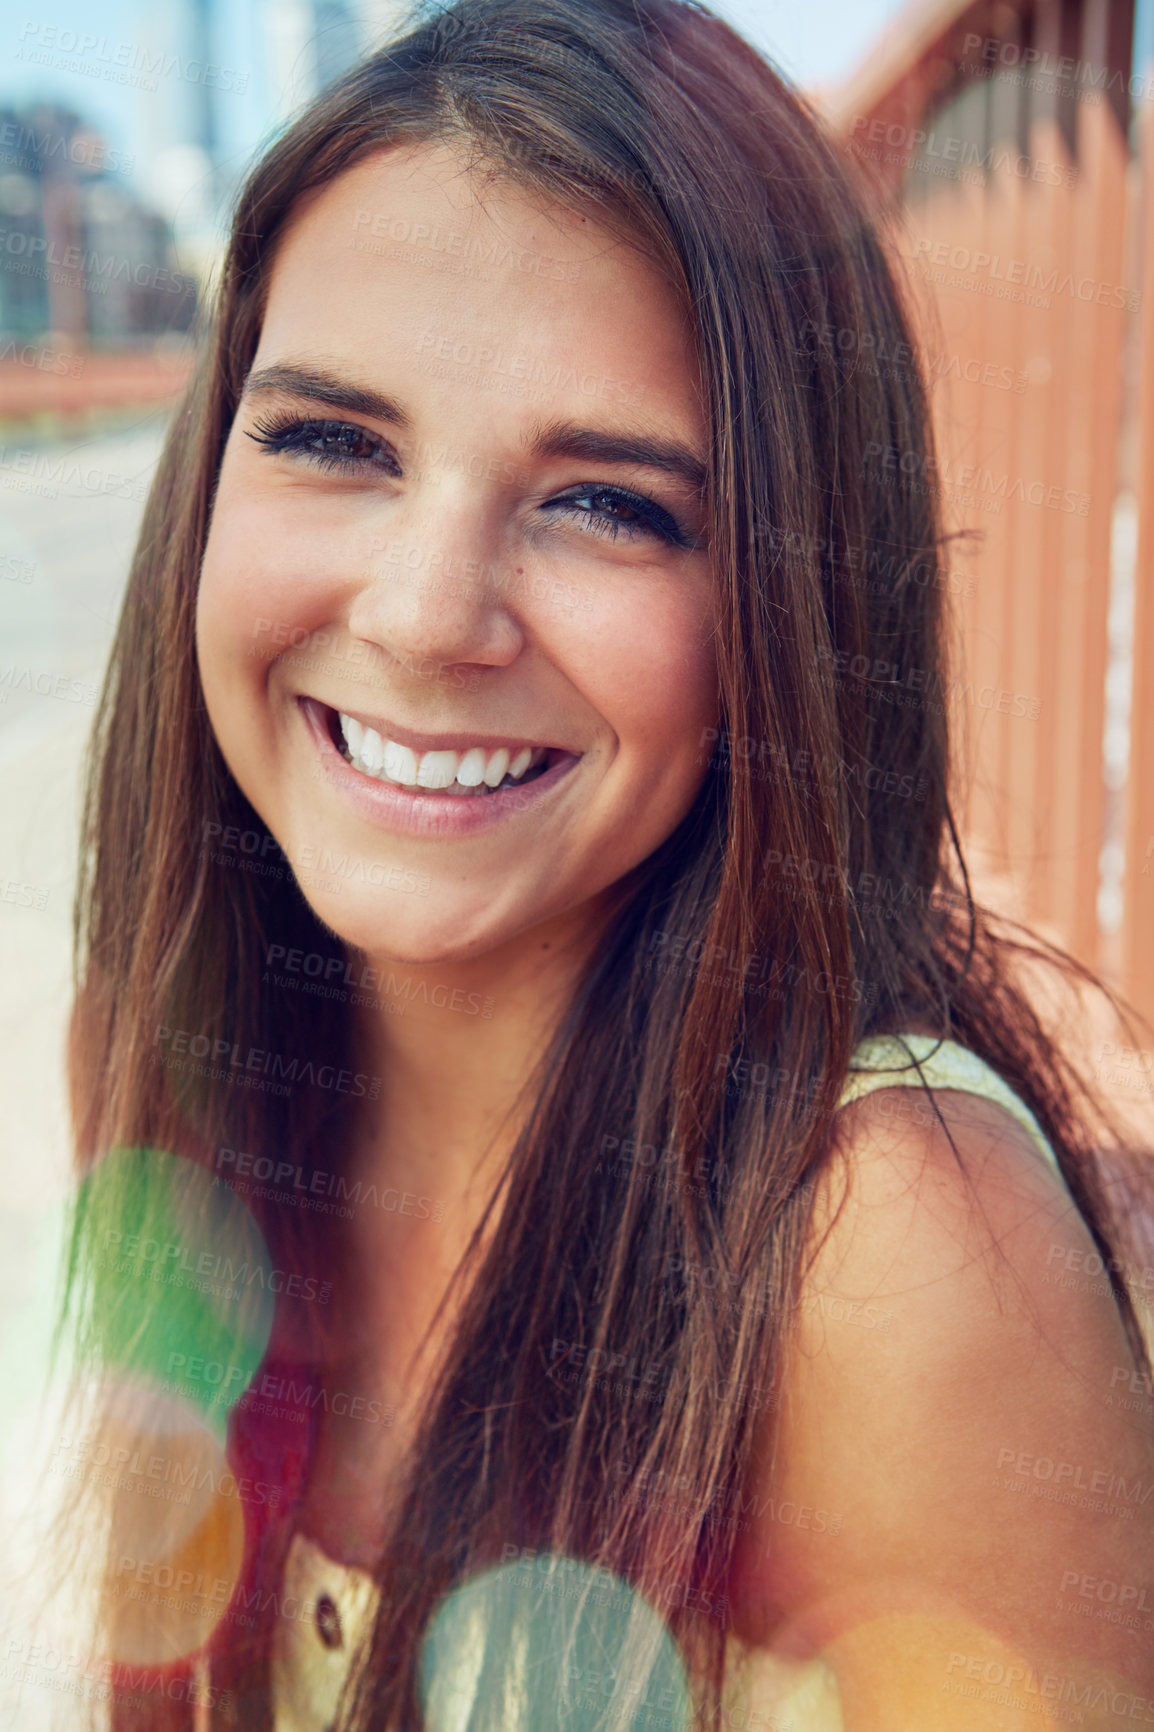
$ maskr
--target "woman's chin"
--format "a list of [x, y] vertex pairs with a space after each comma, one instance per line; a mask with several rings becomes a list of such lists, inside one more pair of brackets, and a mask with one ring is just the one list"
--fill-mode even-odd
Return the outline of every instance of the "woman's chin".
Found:
[[439, 893], [426, 877], [423, 888], [396, 895], [402, 906], [382, 910], [383, 892], [374, 888], [367, 894], [345, 888], [337, 895], [300, 886], [315, 916], [339, 941], [364, 955], [407, 967], [426, 969], [445, 968], [477, 962], [479, 958], [499, 950], [517, 937], [524, 927], [477, 918], [477, 895], [459, 903], [449, 894]]

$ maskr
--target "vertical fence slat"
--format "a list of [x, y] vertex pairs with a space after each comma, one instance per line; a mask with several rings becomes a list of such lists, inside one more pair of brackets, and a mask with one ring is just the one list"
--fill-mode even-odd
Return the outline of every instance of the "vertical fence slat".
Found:
[[[1123, 282], [1128, 144], [1110, 99], [1077, 105], [1076, 132], [1080, 173], [1074, 210], [1074, 276], [1069, 364], [1075, 384], [1063, 486], [1089, 497], [1088, 513], [1069, 515], [1059, 591], [1059, 701], [1056, 718], [1061, 772], [1057, 778], [1052, 845], [1058, 868], [1056, 916], [1073, 952], [1094, 966], [1099, 961], [1097, 902], [1103, 807], [1102, 755], [1109, 595], [1110, 543], [1118, 472], [1124, 308], [1111, 304]], [[1082, 59], [1097, 67], [1111, 67], [1110, 0], [1082, 0]], [[1083, 297], [1082, 286], [1089, 281], [1091, 298]], [[1129, 64], [1117, 69], [1128, 78]]]
[[1141, 114], [1142, 210], [1139, 279], [1141, 284], [1137, 478], [1136, 491], [1139, 512], [1129, 756], [1122, 939], [1122, 987], [1141, 1014], [1154, 1024], [1154, 106], [1146, 103]]

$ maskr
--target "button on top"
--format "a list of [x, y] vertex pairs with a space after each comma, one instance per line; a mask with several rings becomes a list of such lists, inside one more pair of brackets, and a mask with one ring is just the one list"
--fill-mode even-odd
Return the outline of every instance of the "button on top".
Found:
[[341, 1647], [343, 1638], [341, 1622], [337, 1606], [329, 1594], [323, 1594], [318, 1597], [315, 1608], [315, 1618], [318, 1634], [323, 1644], [330, 1649]]

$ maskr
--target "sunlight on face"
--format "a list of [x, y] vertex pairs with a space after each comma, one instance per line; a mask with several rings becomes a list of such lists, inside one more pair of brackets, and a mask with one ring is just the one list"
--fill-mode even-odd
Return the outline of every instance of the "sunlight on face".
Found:
[[479, 956], [589, 903], [654, 850], [689, 811], [706, 771], [705, 731], [717, 724], [712, 581], [702, 489], [708, 439], [689, 327], [672, 290], [651, 264], [581, 214], [537, 203], [505, 182], [469, 173], [446, 148], [380, 152], [304, 202], [277, 251], [259, 349], [225, 452], [198, 601], [198, 654], [210, 720], [234, 776], [289, 858], [319, 918], [359, 948], [417, 962]]

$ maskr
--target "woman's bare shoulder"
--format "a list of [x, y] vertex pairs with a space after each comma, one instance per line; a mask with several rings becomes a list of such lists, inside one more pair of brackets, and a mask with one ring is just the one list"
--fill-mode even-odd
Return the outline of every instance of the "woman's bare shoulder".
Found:
[[743, 1638], [828, 1654], [844, 1689], [866, 1701], [899, 1685], [907, 1700], [947, 1701], [955, 1684], [1020, 1661], [1091, 1682], [1100, 1674], [1154, 1698], [1154, 1410], [1105, 1280], [1077, 1276], [1094, 1244], [1064, 1185], [1011, 1115], [993, 1102], [952, 1090], [934, 1091], [941, 1123], [921, 1090], [880, 1089], [843, 1112], [834, 1157], [816, 1192], [812, 1250], [776, 1423], [759, 1450], [733, 1588]]

